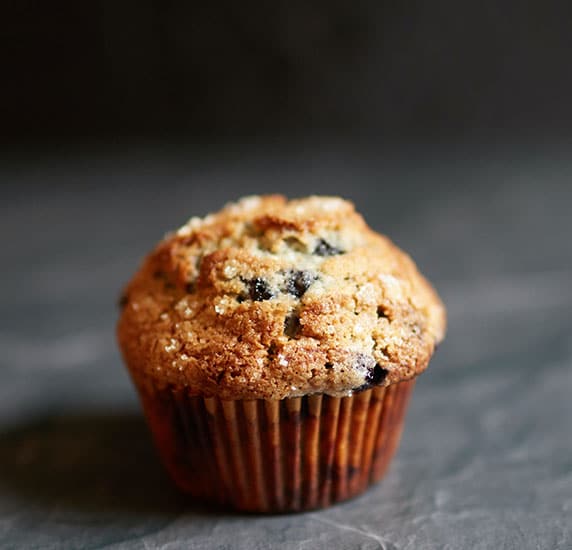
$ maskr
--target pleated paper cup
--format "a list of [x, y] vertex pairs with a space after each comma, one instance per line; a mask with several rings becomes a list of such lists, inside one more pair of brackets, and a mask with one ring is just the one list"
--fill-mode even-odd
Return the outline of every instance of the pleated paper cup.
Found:
[[244, 511], [276, 513], [300, 511], [324, 507], [357, 495], [383, 476], [399, 444], [407, 403], [414, 385], [414, 379], [381, 388], [374, 388], [345, 397], [315, 395], [277, 400], [238, 400], [232, 401], [188, 396], [184, 391], [167, 389], [158, 391], [148, 387], [139, 389], [145, 413], [158, 451], [168, 471], [180, 489], [200, 500]]

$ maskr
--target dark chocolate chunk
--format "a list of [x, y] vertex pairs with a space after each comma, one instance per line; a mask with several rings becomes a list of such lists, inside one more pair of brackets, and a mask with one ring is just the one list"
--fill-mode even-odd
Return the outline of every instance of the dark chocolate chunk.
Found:
[[373, 369], [369, 370], [365, 378], [366, 383], [370, 385], [380, 385], [385, 379], [389, 372], [378, 364], [376, 364]]
[[313, 254], [320, 256], [331, 256], [343, 254], [346, 252], [330, 244], [323, 239], [319, 239], [318, 243], [314, 249]]
[[326, 362], [324, 366], [325, 366], [325, 368], [329, 370], [330, 368], [331, 370], [334, 366], [333, 363], [329, 362]]
[[247, 281], [249, 296], [251, 300], [256, 301], [261, 301], [268, 300], [274, 297], [274, 294], [267, 281], [262, 278], [258, 277]]
[[286, 291], [290, 294], [300, 299], [316, 279], [315, 275], [307, 271], [290, 271], [286, 280]]
[[194, 293], [195, 289], [196, 286], [194, 282], [190, 282], [186, 284], [185, 288], [187, 293], [191, 294]]
[[295, 338], [301, 328], [299, 315], [297, 311], [293, 311], [285, 318], [284, 325], [284, 334], [291, 338]]

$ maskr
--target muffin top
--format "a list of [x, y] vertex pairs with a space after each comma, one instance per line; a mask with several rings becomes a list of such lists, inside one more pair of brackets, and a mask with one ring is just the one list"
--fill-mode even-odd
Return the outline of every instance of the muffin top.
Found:
[[225, 399], [278, 399], [314, 393], [344, 395], [376, 385], [387, 385], [416, 376], [425, 369], [437, 343], [443, 339], [446, 324], [443, 303], [410, 258], [385, 237], [371, 230], [350, 202], [334, 197], [315, 197], [293, 200], [276, 195], [247, 197], [203, 218], [192, 218], [177, 231], [166, 236], [150, 254], [123, 293], [118, 331], [119, 343], [136, 384], [184, 389], [192, 395], [215, 396]]

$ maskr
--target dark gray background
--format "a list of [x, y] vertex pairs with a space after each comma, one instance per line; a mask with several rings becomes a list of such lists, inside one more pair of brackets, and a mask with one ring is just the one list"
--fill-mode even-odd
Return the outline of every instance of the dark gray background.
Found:
[[7, 139], [141, 135], [250, 138], [259, 135], [321, 133], [365, 134], [395, 139], [454, 137], [552, 133], [569, 135], [572, 118], [572, 73], [570, 69], [572, 5], [569, 1], [486, 0], [415, 2], [312, 0], [308, 1], [200, 2], [169, 0], [97, 0], [90, 2], [25, 0], [0, 2], [1, 132]]
[[[376, 2], [224, 3], [212, 6], [172, 1], [41, 2], [32, 0], [0, 2], [0, 250], [0, 548], [81, 549], [217, 548], [564, 549], [572, 548], [572, 233], [571, 76], [570, 67], [572, 3], [566, 2], [434, 2], [430, 4]], [[409, 251], [443, 296], [449, 311], [450, 332], [413, 395], [402, 445], [386, 479], [362, 497], [327, 510], [299, 515], [265, 517], [220, 514], [189, 502], [175, 492], [156, 459], [136, 399], [115, 345], [116, 298], [142, 257], [166, 231], [242, 195], [264, 192], [336, 194], [352, 199], [371, 225]]]

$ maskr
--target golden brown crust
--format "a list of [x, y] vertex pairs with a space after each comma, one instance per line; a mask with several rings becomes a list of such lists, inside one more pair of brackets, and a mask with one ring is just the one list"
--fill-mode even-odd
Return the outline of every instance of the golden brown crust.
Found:
[[282, 196], [248, 197], [200, 220], [195, 217], [175, 233], [168, 235], [149, 256], [125, 290], [118, 332], [121, 349], [134, 380], [139, 385], [186, 387], [191, 394], [229, 399], [248, 398], [281, 398], [318, 392], [337, 395], [372, 385], [386, 385], [414, 377], [425, 369], [436, 345], [444, 336], [446, 311], [432, 287], [419, 273], [411, 259], [386, 238], [370, 230], [350, 202], [328, 196], [288, 201]]

